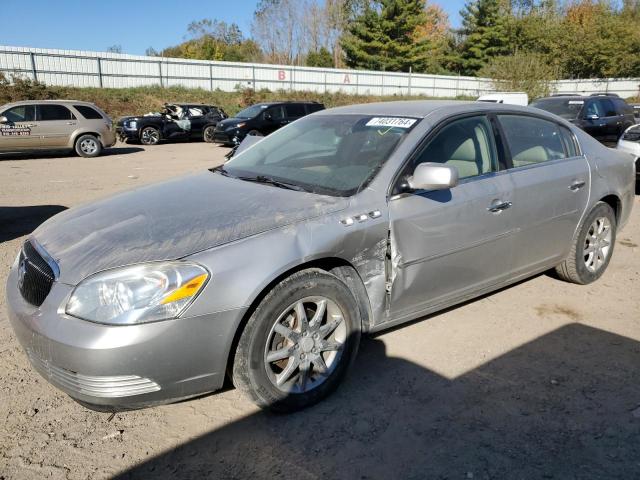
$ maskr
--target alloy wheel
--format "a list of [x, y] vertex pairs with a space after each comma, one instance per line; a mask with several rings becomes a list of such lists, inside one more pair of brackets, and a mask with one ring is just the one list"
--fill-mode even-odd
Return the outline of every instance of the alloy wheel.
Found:
[[80, 149], [84, 154], [89, 155], [93, 155], [98, 149], [97, 141], [94, 139], [90, 138], [86, 138], [80, 142]]
[[264, 354], [264, 363], [268, 378], [276, 388], [287, 393], [303, 393], [315, 389], [327, 379], [336, 368], [339, 363], [346, 340], [347, 328], [343, 313], [336, 303], [325, 297], [315, 296], [302, 299], [289, 306], [276, 320], [267, 338]]
[[607, 217], [599, 217], [594, 220], [587, 232], [584, 245], [583, 252], [584, 261], [588, 270], [592, 272], [597, 272], [605, 264], [611, 249], [612, 234], [611, 223]]
[[141, 137], [142, 143], [148, 145], [156, 145], [159, 141], [159, 133], [157, 130], [150, 128], [143, 130]]

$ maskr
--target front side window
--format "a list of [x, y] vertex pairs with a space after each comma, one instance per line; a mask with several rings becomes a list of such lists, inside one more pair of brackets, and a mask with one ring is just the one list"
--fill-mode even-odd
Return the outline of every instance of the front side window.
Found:
[[514, 167], [521, 167], [559, 159], [566, 158], [565, 148], [559, 127], [556, 123], [535, 117], [515, 115], [497, 115], [504, 131]]
[[283, 107], [281, 106], [275, 106], [277, 107], [272, 107], [265, 111], [265, 120], [268, 115], [269, 116], [271, 120], [280, 120], [284, 119], [284, 114]]
[[30, 122], [35, 121], [35, 105], [21, 105], [12, 108], [2, 113], [1, 115], [6, 117], [10, 123], [26, 122]]
[[75, 119], [72, 113], [69, 109], [62, 105], [48, 104], [44, 104], [42, 105], [38, 105], [38, 112], [39, 120], [44, 121], [66, 120], [70, 120]]
[[616, 108], [615, 107], [612, 101], [609, 99], [603, 98], [605, 99], [600, 99], [596, 102], [600, 104], [601, 111], [603, 112], [603, 116], [608, 117], [617, 116]]
[[248, 179], [264, 177], [299, 186], [308, 191], [324, 194], [343, 196], [353, 195], [366, 186], [384, 164], [407, 134], [419, 121], [413, 118], [392, 118], [355, 115], [326, 115], [311, 117], [307, 116], [272, 134], [231, 159], [222, 169], [223, 174]]
[[412, 163], [411, 168], [414, 169], [420, 163], [428, 162], [439, 163], [455, 167], [458, 171], [460, 179], [472, 177], [492, 172], [497, 170], [497, 160], [496, 149], [491, 125], [485, 115], [461, 119], [454, 121], [444, 127], [427, 145], [418, 155]]

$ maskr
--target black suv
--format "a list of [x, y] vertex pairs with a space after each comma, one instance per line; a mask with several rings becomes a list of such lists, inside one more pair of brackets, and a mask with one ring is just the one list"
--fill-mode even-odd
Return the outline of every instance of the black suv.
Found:
[[530, 106], [550, 112], [570, 121], [604, 144], [614, 145], [626, 129], [635, 123], [633, 108], [615, 94], [595, 94], [588, 96], [563, 94], [535, 100]]
[[163, 140], [180, 139], [197, 139], [212, 142], [215, 126], [222, 120], [228, 117], [222, 109], [213, 105], [191, 104], [165, 104], [163, 112], [134, 117], [123, 117], [118, 122], [116, 131], [121, 141], [129, 141], [140, 142], [146, 145], [154, 145]]
[[260, 103], [249, 107], [241, 111], [234, 117], [219, 122], [214, 132], [214, 142], [232, 146], [239, 144], [247, 135], [265, 136], [287, 124], [297, 119], [325, 108], [323, 104], [316, 102], [301, 102], [291, 101], [289, 102], [280, 102]]

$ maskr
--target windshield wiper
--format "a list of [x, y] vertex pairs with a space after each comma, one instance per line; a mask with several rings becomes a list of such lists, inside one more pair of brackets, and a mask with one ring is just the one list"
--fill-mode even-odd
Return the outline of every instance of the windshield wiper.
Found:
[[226, 170], [225, 170], [223, 165], [220, 165], [220, 166], [209, 169], [209, 171], [216, 173], [218, 173], [224, 176], [230, 177], [234, 177]]
[[299, 185], [281, 181], [275, 179], [264, 175], [258, 175], [254, 177], [242, 176], [236, 177], [242, 180], [259, 183], [267, 184], [275, 186], [281, 188], [293, 190], [298, 191], [307, 191]]

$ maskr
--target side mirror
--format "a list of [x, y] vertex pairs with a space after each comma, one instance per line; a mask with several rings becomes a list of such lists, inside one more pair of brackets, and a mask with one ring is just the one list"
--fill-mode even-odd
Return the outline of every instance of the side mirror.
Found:
[[0, 116], [0, 124], [4, 124], [9, 123], [9, 121], [7, 117], [5, 116]]
[[598, 120], [600, 117], [596, 114], [591, 114], [586, 116], [586, 118], [589, 120]]
[[268, 121], [272, 121], [273, 119], [272, 115], [269, 113], [265, 113], [264, 115], [264, 119]]
[[454, 167], [449, 166], [437, 163], [426, 162], [418, 165], [414, 171], [413, 175], [408, 178], [408, 184], [411, 189], [416, 190], [442, 190], [449, 189], [457, 185], [459, 177], [458, 170]]

